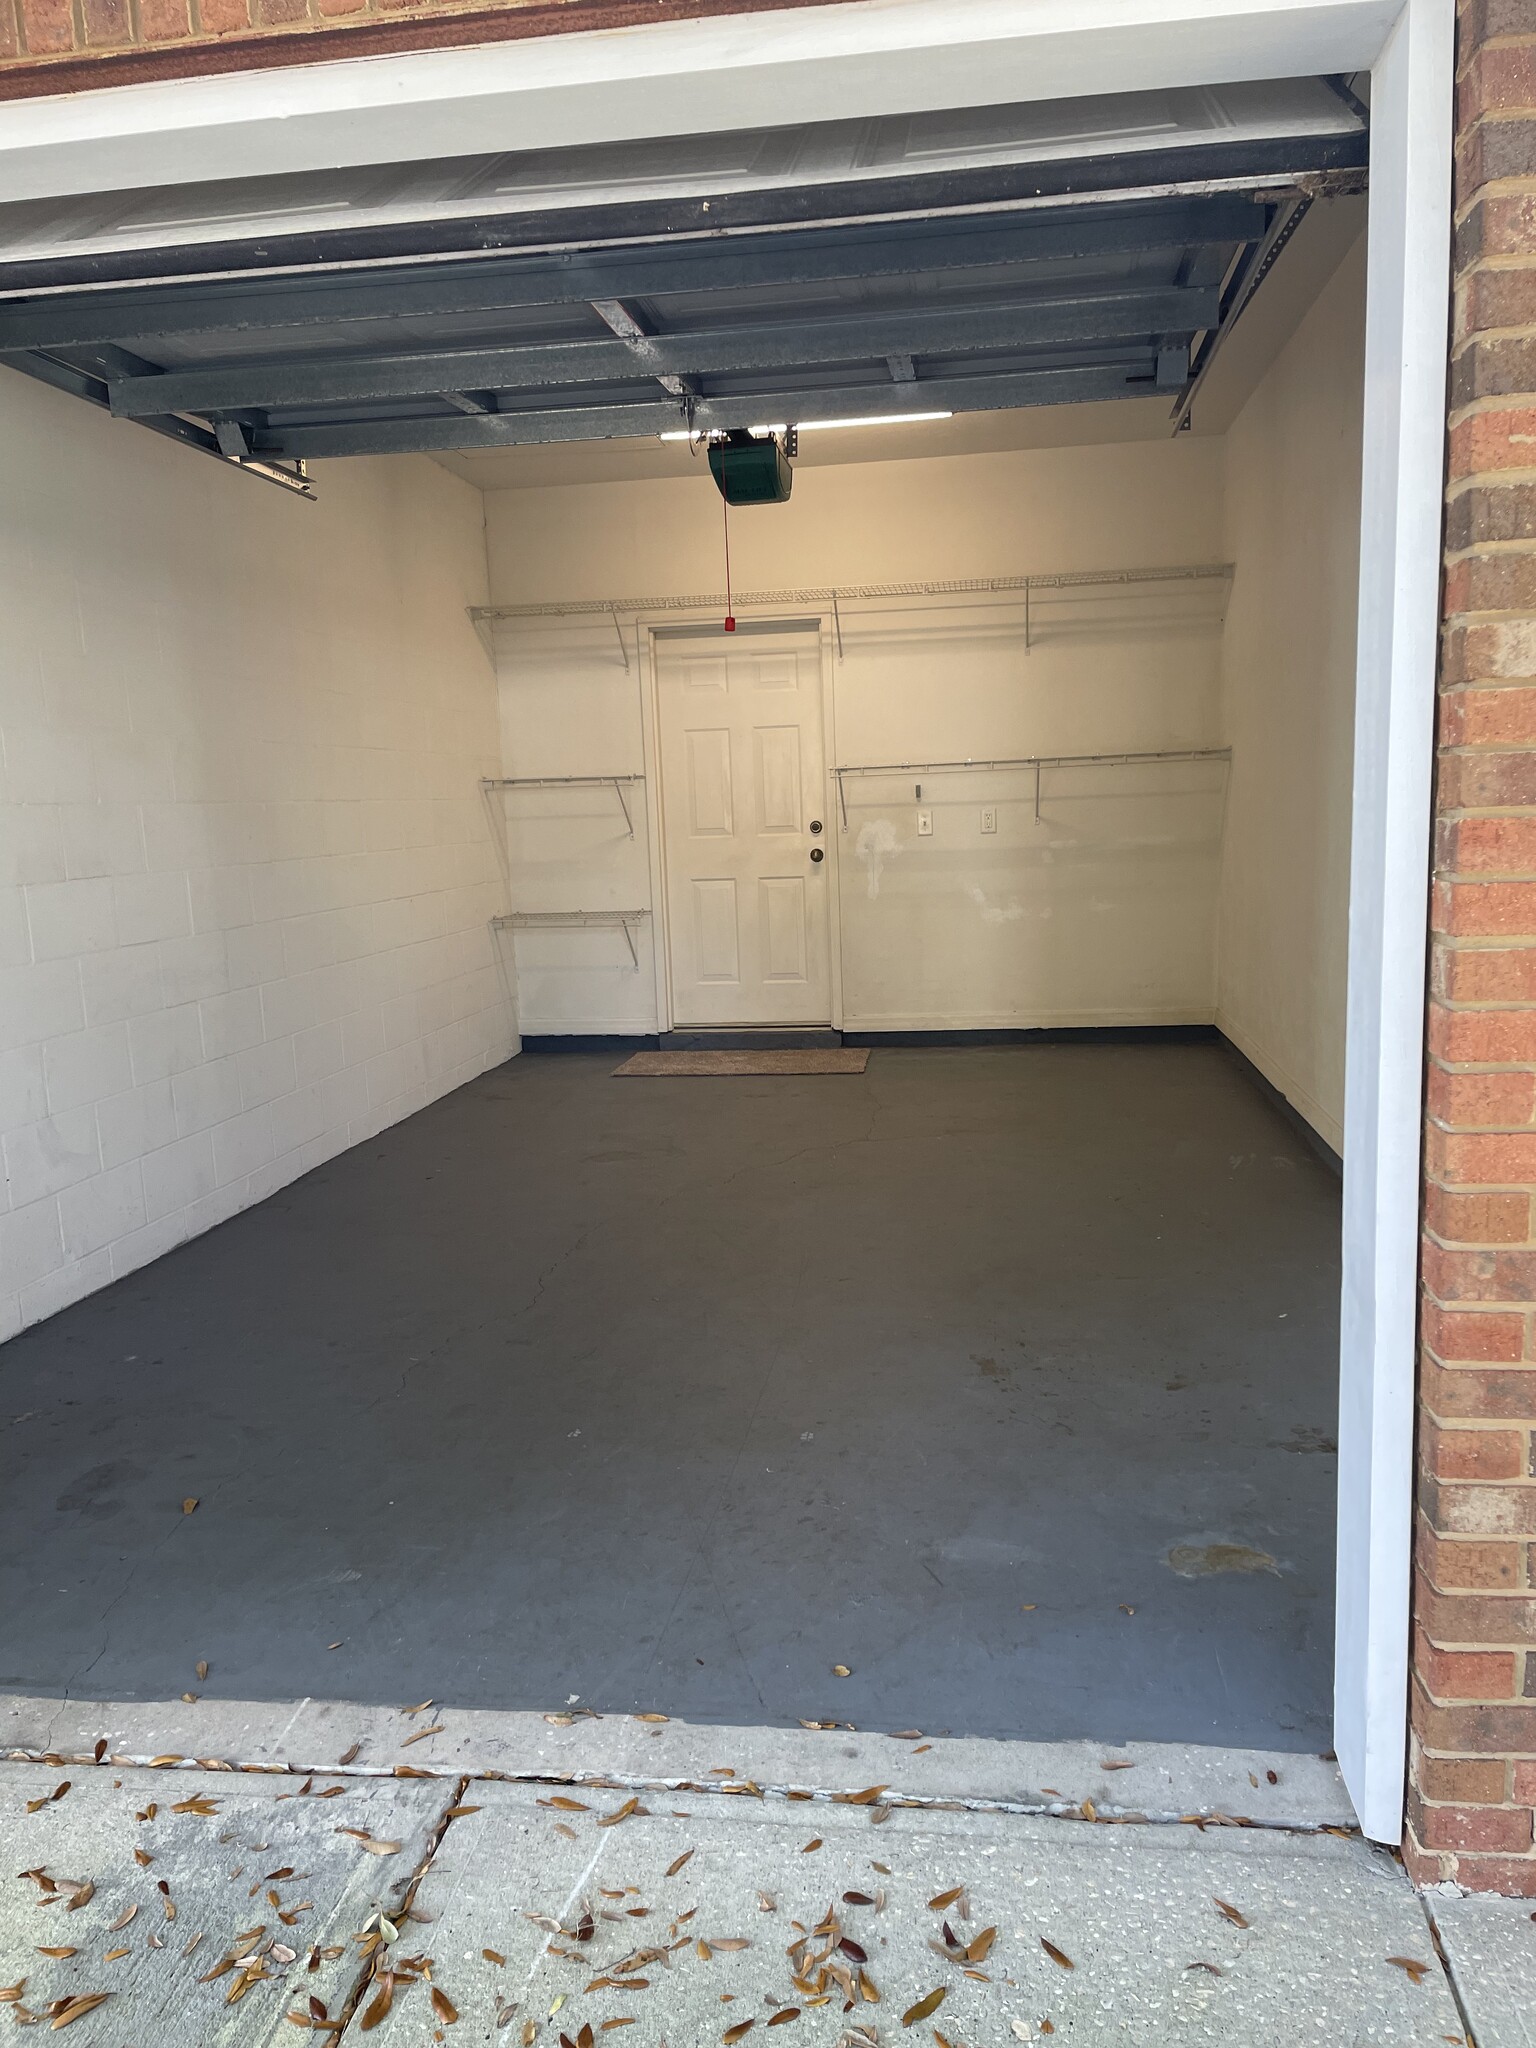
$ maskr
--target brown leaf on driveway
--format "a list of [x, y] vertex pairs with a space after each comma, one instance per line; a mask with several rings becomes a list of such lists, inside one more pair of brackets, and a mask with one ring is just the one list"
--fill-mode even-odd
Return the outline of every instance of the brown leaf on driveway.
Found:
[[181, 1503], [181, 1510], [184, 1515], [189, 1515], [195, 1511], [200, 1503], [198, 1497], [185, 1497]]
[[1241, 1929], [1246, 1929], [1251, 1925], [1244, 1914], [1229, 1902], [1213, 1895], [1214, 1902], [1224, 1917], [1232, 1924]]
[[1393, 1956], [1386, 1959], [1389, 1964], [1403, 1970], [1415, 1985], [1421, 1984], [1428, 1972], [1430, 1966], [1418, 1960], [1399, 1956]]
[[1072, 1959], [1066, 1955], [1064, 1951], [1047, 1939], [1042, 1936], [1041, 1945], [1046, 1954], [1059, 1966], [1067, 1970], [1074, 1970], [1076, 1966]]
[[50, 2030], [57, 2030], [65, 2027], [94, 2010], [114, 1995], [110, 1991], [76, 1995], [68, 1999], [52, 2019]]
[[902, 2021], [903, 2027], [909, 2027], [931, 2016], [943, 2003], [947, 1995], [947, 1987], [940, 1986], [918, 2001], [903, 2014]]

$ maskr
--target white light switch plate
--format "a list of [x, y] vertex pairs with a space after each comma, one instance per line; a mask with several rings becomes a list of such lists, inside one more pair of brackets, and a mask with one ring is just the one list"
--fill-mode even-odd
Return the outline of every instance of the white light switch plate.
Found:
[[916, 827], [918, 836], [931, 836], [933, 828], [932, 811], [925, 809], [918, 809]]

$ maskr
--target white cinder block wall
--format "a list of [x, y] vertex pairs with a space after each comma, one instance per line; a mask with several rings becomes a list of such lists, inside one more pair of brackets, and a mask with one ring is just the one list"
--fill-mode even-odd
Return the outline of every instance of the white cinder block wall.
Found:
[[260, 1199], [336, 1152], [419, 1108], [516, 1050], [513, 1018], [487, 923], [506, 903], [478, 778], [499, 771], [495, 680], [465, 609], [486, 596], [481, 494], [423, 459], [329, 465], [318, 478], [319, 504], [308, 504], [0, 370], [0, 801], [0, 1336], [38, 1319]]

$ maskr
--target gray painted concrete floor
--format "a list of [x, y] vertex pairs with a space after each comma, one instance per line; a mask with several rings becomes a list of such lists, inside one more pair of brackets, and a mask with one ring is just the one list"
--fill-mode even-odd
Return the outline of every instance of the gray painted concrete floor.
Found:
[[[970, 1735], [1322, 1748], [1329, 1738], [1338, 1207], [1336, 1182], [1217, 1045], [1156, 1044], [877, 1051], [864, 1077], [612, 1083], [610, 1058], [524, 1056], [0, 1351], [1, 1683], [24, 1692], [125, 1700], [207, 1695], [540, 1709], [568, 1702], [752, 1725], [815, 1718]], [[1274, 1559], [1257, 1573], [1180, 1577], [1167, 1558], [1217, 1542]]]
[[[344, 2043], [371, 2031], [383, 2048], [419, 2048], [430, 2040], [592, 2045], [614, 2032], [641, 2048], [763, 2038], [774, 2025], [823, 2048], [931, 2040], [969, 2048], [1054, 2037], [1068, 2043], [1238, 2042], [1246, 2048], [1465, 2042], [1464, 2025], [1419, 1902], [1393, 1859], [1352, 1837], [1259, 1830], [1132, 1826], [677, 1791], [656, 1795], [467, 1780], [317, 1779], [126, 1767], [111, 1758], [61, 1776], [56, 1765], [0, 1766], [0, 1811], [11, 1864], [0, 1879], [0, 1975], [25, 2013], [48, 2015], [55, 2001], [109, 1989], [114, 1995], [74, 2023], [80, 2048], [211, 2048], [292, 2038], [307, 2019], [341, 2020]], [[240, 1965], [261, 1962], [262, 1976], [231, 2006], [241, 1968], [202, 1982], [246, 1937]], [[362, 1939], [380, 1933], [397, 1975], [390, 2004]], [[53, 1880], [96, 1885], [77, 1912], [14, 1863]], [[796, 1982], [787, 1949], [807, 1933], [813, 1957]], [[934, 1952], [946, 1926], [971, 1957]], [[1478, 1981], [1463, 1990], [1475, 2026]]]

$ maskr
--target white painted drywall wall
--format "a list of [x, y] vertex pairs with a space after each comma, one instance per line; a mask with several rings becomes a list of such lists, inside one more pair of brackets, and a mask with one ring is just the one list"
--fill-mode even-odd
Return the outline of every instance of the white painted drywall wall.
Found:
[[1352, 248], [1225, 436], [1226, 549], [1237, 567], [1223, 646], [1223, 722], [1235, 752], [1222, 869], [1218, 949], [1218, 1025], [1336, 1150], [1342, 1150], [1348, 905], [1360, 500], [1365, 254], [1363, 239]]
[[352, 1143], [421, 1107], [516, 1049], [511, 1014], [487, 924], [505, 900], [478, 778], [497, 771], [493, 674], [464, 609], [485, 595], [480, 495], [424, 459], [328, 465], [312, 506], [9, 372], [0, 370], [0, 432], [6, 482], [0, 509], [0, 1057], [0, 1336], [36, 1320], [245, 1207]]
[[[1214, 922], [1225, 769], [1203, 765], [1052, 773], [1036, 822], [1032, 775], [980, 773], [925, 783], [935, 833], [919, 841], [911, 781], [849, 782], [850, 830], [839, 837], [844, 1022], [850, 1029], [1208, 1022], [1214, 1014]], [[804, 468], [789, 505], [737, 512], [730, 528], [737, 590], [974, 578], [1025, 572], [1213, 563], [1223, 560], [1220, 442], [1190, 436], [1168, 441]], [[843, 607], [845, 658], [825, 670], [835, 695], [836, 758], [844, 763], [1198, 747], [1219, 744], [1219, 593], [1208, 587], [1134, 605], [1036, 613], [1033, 652], [1025, 655], [1019, 609]], [[697, 477], [488, 492], [485, 503], [494, 602], [697, 594], [723, 588], [720, 501], [701, 463]], [[629, 671], [607, 618], [504, 628], [497, 635], [507, 775], [614, 774], [642, 769], [641, 664], [631, 631]], [[609, 792], [518, 792], [505, 797], [513, 900], [520, 909], [652, 907], [644, 821], [631, 842]], [[649, 959], [636, 972], [616, 931], [521, 932], [510, 940], [524, 1032], [652, 1031], [658, 1016]], [[876, 878], [856, 854], [864, 827], [900, 848]], [[982, 806], [998, 807], [998, 833], [980, 834]]]

